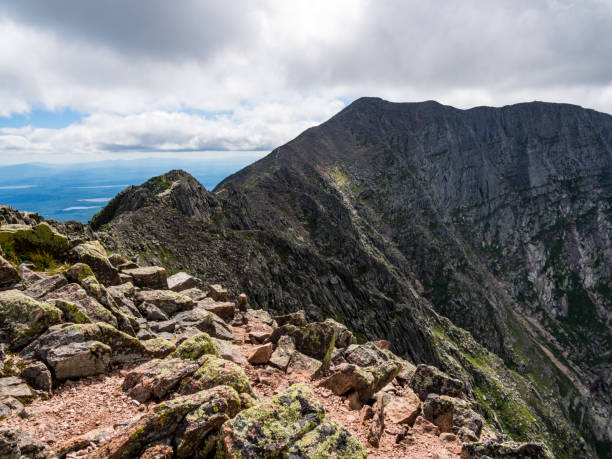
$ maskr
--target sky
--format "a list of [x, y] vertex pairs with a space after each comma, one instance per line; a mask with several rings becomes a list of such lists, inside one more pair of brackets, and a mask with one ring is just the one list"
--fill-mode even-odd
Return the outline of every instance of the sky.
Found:
[[310, 126], [319, 124], [360, 96], [378, 96], [395, 102], [432, 100], [462, 108], [484, 105], [499, 106], [533, 100], [573, 103], [612, 114], [612, 0], [290, 0], [227, 1], [165, 0], [5, 0], [0, 5], [0, 164], [35, 162], [66, 162], [139, 157], [145, 155], [197, 157], [211, 151], [227, 155], [248, 151], [268, 151], [288, 141]]

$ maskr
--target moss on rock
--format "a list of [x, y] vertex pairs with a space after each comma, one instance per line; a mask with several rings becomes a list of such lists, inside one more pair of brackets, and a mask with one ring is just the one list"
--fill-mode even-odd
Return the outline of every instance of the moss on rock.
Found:
[[226, 385], [232, 387], [239, 393], [246, 393], [253, 394], [251, 386], [248, 378], [240, 366], [232, 362], [217, 357], [212, 355], [203, 355], [200, 360], [201, 366], [187, 382], [181, 387], [181, 393], [187, 394], [196, 392], [220, 385]]
[[208, 354], [218, 356], [218, 351], [215, 346], [210, 337], [207, 333], [201, 332], [187, 339], [179, 345], [174, 353], [174, 356], [184, 359], [198, 360], [201, 357]]
[[365, 459], [367, 456], [367, 452], [361, 443], [357, 440], [340, 424], [334, 420], [326, 420], [309, 432], [287, 449], [282, 456], [291, 458], [296, 457], [307, 459], [325, 459], [329, 458], [350, 459]]

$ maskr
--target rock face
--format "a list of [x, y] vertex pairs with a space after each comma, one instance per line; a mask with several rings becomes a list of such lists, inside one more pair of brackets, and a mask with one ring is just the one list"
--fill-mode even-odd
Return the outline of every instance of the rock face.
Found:
[[[358, 100], [325, 123], [306, 132], [263, 159], [225, 180], [211, 194], [185, 173], [175, 171], [124, 191], [91, 222], [94, 229], [106, 228], [100, 236], [111, 248], [178, 270], [186, 270], [214, 284], [218, 282], [235, 291], [248, 291], [250, 304], [286, 313], [304, 307], [311, 321], [335, 316], [365, 337], [389, 339], [395, 350], [418, 362], [441, 365], [455, 376], [475, 372], [477, 363], [449, 358], [440, 342], [452, 342], [468, 355], [463, 337], [441, 330], [431, 308], [472, 333], [478, 342], [501, 357], [507, 366], [518, 371], [520, 397], [534, 401], [530, 409], [551, 420], [561, 418], [567, 432], [554, 435], [558, 451], [573, 450], [578, 454], [581, 434], [593, 448], [610, 449], [612, 433], [606, 420], [610, 415], [610, 328], [612, 261], [611, 185], [612, 117], [571, 105], [532, 103], [506, 107], [459, 110], [432, 102], [400, 105], [366, 97]], [[576, 404], [573, 417], [558, 407], [568, 387]], [[548, 398], [538, 401], [529, 394], [529, 383]], [[153, 240], [162, 249], [141, 250]], [[164, 194], [159, 192], [159, 182], [172, 184]], [[198, 234], [188, 240], [175, 238], [176, 234]]]

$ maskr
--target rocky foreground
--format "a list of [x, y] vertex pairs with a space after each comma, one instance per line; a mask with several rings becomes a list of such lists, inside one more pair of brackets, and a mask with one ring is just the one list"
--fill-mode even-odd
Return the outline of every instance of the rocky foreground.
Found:
[[161, 266], [140, 266], [118, 254], [109, 254], [85, 227], [43, 222], [39, 216], [0, 209], [0, 341], [3, 345], [0, 386], [0, 457], [13, 458], [87, 457], [110, 458], [259, 458], [462, 457], [543, 458], [551, 455], [542, 444], [509, 442], [492, 421], [486, 419], [470, 388], [433, 366], [417, 365], [390, 352], [388, 341], [360, 342], [346, 326], [332, 319], [309, 323], [303, 311], [274, 316], [262, 309], [250, 309], [247, 294], [229, 291], [182, 272], [169, 276]]

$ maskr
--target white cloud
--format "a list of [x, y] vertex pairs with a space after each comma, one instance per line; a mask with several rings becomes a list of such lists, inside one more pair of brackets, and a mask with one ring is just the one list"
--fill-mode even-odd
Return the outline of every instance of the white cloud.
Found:
[[602, 0], [548, 0], [535, 3], [527, 0], [380, 1], [369, 0], [227, 2], [186, 0], [180, 3], [161, 0], [135, 3], [112, 0], [100, 2], [30, 0], [0, 4], [0, 117], [35, 109], [58, 110], [66, 108], [86, 114], [82, 122], [60, 129], [1, 130], [0, 152], [21, 152], [34, 158], [70, 154], [107, 155], [143, 150], [268, 149], [283, 143], [342, 108], [341, 101], [368, 95], [399, 101], [435, 100], [463, 108], [479, 105], [501, 105], [532, 100], [569, 102], [612, 113], [612, 27], [612, 3]]

